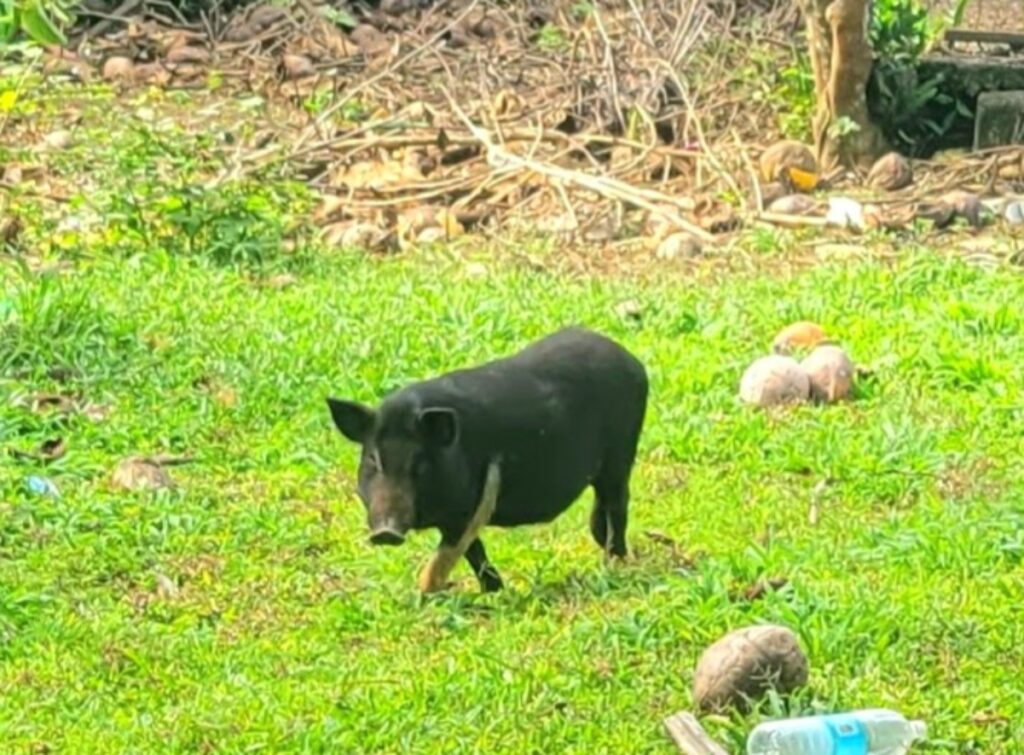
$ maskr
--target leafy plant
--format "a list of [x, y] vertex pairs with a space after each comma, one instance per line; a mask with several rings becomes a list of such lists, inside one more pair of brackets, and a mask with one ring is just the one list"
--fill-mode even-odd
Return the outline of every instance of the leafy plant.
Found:
[[928, 11], [915, 0], [876, 0], [873, 5], [869, 31], [869, 38], [873, 49], [878, 57], [894, 59], [915, 59], [925, 52], [932, 37], [932, 27], [929, 21]]
[[7, 44], [15, 40], [19, 34], [23, 34], [33, 41], [40, 44], [63, 44], [67, 41], [61, 28], [68, 26], [73, 20], [71, 9], [75, 3], [62, 0], [0, 0], [0, 44]]
[[873, 118], [881, 127], [889, 140], [904, 151], [916, 155], [927, 155], [947, 139], [953, 130], [961, 127], [963, 119], [974, 119], [968, 103], [949, 91], [954, 83], [935, 76], [923, 76], [919, 69], [919, 60], [941, 36], [946, 27], [961, 23], [969, 0], [959, 0], [943, 17], [932, 14], [916, 0], [875, 0], [869, 34], [877, 59], [869, 86], [868, 98]]

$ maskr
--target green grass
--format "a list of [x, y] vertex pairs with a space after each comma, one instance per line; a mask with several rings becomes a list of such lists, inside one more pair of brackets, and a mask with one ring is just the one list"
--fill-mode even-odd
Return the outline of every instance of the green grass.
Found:
[[[86, 167], [108, 187], [138, 186], [131, 203], [112, 189], [91, 195], [100, 228], [53, 237], [54, 217], [25, 199], [26, 247], [0, 265], [0, 437], [6, 450], [31, 451], [49, 438], [64, 437], [68, 453], [49, 464], [4, 454], [0, 468], [0, 738], [5, 752], [670, 753], [660, 719], [690, 705], [693, 667], [702, 649], [730, 629], [759, 622], [781, 622], [796, 631], [811, 660], [811, 686], [783, 706], [706, 722], [735, 752], [760, 716], [885, 705], [929, 721], [932, 753], [1015, 753], [1024, 737], [1020, 671], [1024, 664], [1024, 509], [1016, 469], [1022, 453], [1023, 280], [1009, 267], [983, 271], [924, 249], [908, 249], [899, 262], [839, 262], [796, 273], [784, 263], [726, 277], [673, 274], [612, 280], [543, 272], [503, 257], [487, 260], [483, 277], [458, 255], [431, 249], [390, 258], [316, 249], [297, 234], [297, 252], [281, 253], [303, 211], [300, 191], [270, 181], [192, 191], [196, 232], [184, 243], [179, 199], [192, 169], [202, 173], [193, 136], [164, 134], [166, 149], [146, 152], [136, 130], [94, 139], [52, 166], [58, 175], [76, 175]], [[357, 453], [334, 431], [323, 400], [329, 394], [371, 401], [408, 381], [498, 356], [573, 321], [600, 329], [628, 345], [649, 367], [653, 394], [634, 479], [629, 564], [606, 568], [586, 531], [587, 499], [550, 526], [488, 532], [484, 542], [509, 588], [482, 596], [464, 564], [451, 594], [421, 602], [414, 577], [435, 543], [425, 532], [400, 549], [370, 549], [353, 485]], [[766, 414], [743, 406], [735, 399], [740, 373], [784, 324], [800, 317], [819, 320], [874, 372], [849, 405]], [[195, 461], [171, 470], [179, 487], [157, 493], [115, 493], [108, 473], [126, 455], [184, 453]], [[107, 410], [99, 416], [38, 414], [23, 399], [39, 393], [70, 394]], [[741, 596], [758, 578], [787, 578], [787, 586], [752, 603]], [[61, 493], [57, 499], [31, 493], [25, 480], [33, 473], [53, 479]], [[14, 261], [28, 251], [66, 266], [32, 267]], [[617, 314], [624, 299], [639, 303], [640, 321]], [[281, 270], [295, 277], [287, 288], [262, 285]], [[667, 534], [677, 549], [644, 534]]]

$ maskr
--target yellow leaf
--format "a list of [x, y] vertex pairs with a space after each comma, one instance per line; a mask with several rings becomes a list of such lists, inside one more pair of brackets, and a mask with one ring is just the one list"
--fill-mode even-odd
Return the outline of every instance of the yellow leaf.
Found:
[[818, 179], [816, 173], [804, 171], [794, 167], [790, 167], [787, 171], [795, 189], [805, 192], [812, 191], [817, 185]]
[[14, 90], [6, 90], [0, 94], [0, 111], [7, 113], [13, 111], [18, 99], [18, 93]]

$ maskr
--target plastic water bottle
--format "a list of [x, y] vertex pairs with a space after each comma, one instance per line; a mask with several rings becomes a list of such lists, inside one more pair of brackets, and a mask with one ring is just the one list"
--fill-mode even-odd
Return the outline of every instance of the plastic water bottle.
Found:
[[913, 742], [926, 738], [926, 724], [921, 721], [909, 721], [900, 714], [889, 710], [872, 709], [844, 713], [800, 718], [762, 723], [751, 732], [747, 744], [747, 755], [902, 755], [907, 752]]

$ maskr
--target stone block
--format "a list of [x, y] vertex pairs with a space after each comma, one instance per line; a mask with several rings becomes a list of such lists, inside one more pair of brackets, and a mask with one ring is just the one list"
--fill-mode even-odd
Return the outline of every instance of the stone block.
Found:
[[978, 95], [975, 121], [974, 150], [980, 150], [1009, 145], [1024, 144], [1024, 90], [1017, 91], [985, 92]]

